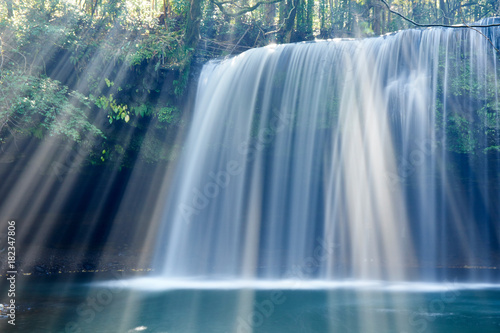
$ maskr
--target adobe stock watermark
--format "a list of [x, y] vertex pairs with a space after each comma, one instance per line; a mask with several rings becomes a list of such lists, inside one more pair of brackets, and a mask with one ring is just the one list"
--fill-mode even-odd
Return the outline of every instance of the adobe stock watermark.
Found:
[[68, 322], [65, 326], [65, 333], [78, 333], [87, 332], [84, 326], [90, 324], [96, 317], [96, 315], [104, 310], [106, 306], [110, 305], [114, 299], [114, 295], [121, 293], [128, 284], [128, 283], [124, 278], [124, 272], [117, 272], [113, 271], [112, 273], [114, 277], [118, 282], [117, 287], [109, 288], [99, 288], [87, 297], [85, 301], [79, 304], [76, 308], [76, 312], [79, 318], [78, 322], [74, 321]]
[[274, 313], [276, 307], [280, 305], [285, 303], [286, 297], [282, 291], [272, 291], [269, 298], [264, 300], [260, 302], [255, 302], [254, 305], [253, 310], [244, 317], [240, 316], [237, 317], [237, 333], [249, 333], [253, 332], [253, 328], [257, 328], [263, 325], [266, 319], [270, 318]]
[[[408, 322], [415, 329], [411, 331], [421, 333], [427, 330], [429, 322], [432, 322], [436, 320], [435, 314], [442, 314], [445, 310], [448, 305], [456, 301], [457, 297], [461, 294], [456, 286], [451, 287], [452, 284], [447, 281], [445, 281], [447, 287], [441, 292], [440, 296], [433, 299], [428, 302], [427, 307], [422, 306], [418, 308], [418, 310], [411, 313]], [[452, 283], [456, 285], [456, 280]], [[408, 333], [406, 332], [400, 332], [403, 333]]]
[[8, 237], [7, 238], [7, 270], [6, 274], [9, 288], [7, 292], [7, 295], [10, 299], [6, 308], [1, 307], [6, 311], [8, 319], [8, 324], [15, 326], [16, 324], [16, 285], [17, 275], [16, 250], [16, 223], [13, 219], [8, 221], [7, 233]]
[[[254, 329], [262, 326], [274, 313], [277, 307], [286, 302], [286, 297], [282, 290], [276, 290], [271, 292], [270, 296], [260, 302], [255, 302], [252, 310], [244, 316], [237, 316], [237, 333], [251, 333]], [[316, 242], [320, 243], [314, 248], [312, 256], [307, 257], [299, 264], [295, 265], [283, 275], [286, 279], [290, 279], [294, 281], [293, 288], [297, 288], [300, 284], [316, 272], [323, 262], [327, 261], [334, 253], [334, 244], [328, 242], [323, 239], [318, 238]]]
[[226, 164], [224, 169], [217, 172], [209, 171], [208, 176], [211, 180], [200, 188], [196, 187], [192, 189], [192, 196], [190, 202], [183, 202], [179, 205], [180, 215], [185, 222], [189, 223], [194, 215], [198, 215], [223, 191], [228, 187], [233, 178], [239, 176], [243, 173], [245, 164], [253, 161], [257, 158], [257, 153], [263, 150], [267, 144], [271, 143], [279, 132], [283, 131], [286, 126], [291, 122], [293, 115], [286, 112], [282, 112], [273, 114], [268, 126], [259, 130], [256, 139], [242, 142], [238, 147], [238, 152], [241, 158], [237, 159], [229, 160]]
[[308, 257], [304, 258], [301, 263], [293, 266], [284, 274], [284, 278], [296, 281], [294, 285], [296, 287], [304, 281], [310, 278], [314, 274], [315, 274], [323, 262], [327, 261], [334, 253], [335, 244], [331, 242], [327, 242], [326, 240], [319, 238], [315, 239], [319, 244], [315, 247], [313, 251], [313, 255]]
[[[56, 176], [59, 182], [63, 182], [67, 175], [76, 173], [80, 170], [83, 161], [88, 158], [91, 152], [91, 148], [82, 146], [76, 148], [72, 148], [68, 146], [63, 148], [62, 151], [57, 154], [58, 159], [54, 161], [48, 161], [39, 165], [39, 174], [47, 176]], [[97, 147], [102, 145], [104, 141], [101, 137], [92, 145]]]
[[398, 160], [397, 169], [396, 173], [388, 171], [384, 175], [390, 183], [391, 190], [395, 190], [397, 186], [406, 182], [406, 179], [410, 177], [416, 173], [419, 167], [421, 167], [425, 164], [426, 158], [430, 157], [436, 150], [438, 146], [437, 142], [441, 139], [436, 138], [435, 140], [427, 139], [420, 141], [418, 140], [414, 141], [416, 148], [412, 149], [407, 156], [401, 156]]

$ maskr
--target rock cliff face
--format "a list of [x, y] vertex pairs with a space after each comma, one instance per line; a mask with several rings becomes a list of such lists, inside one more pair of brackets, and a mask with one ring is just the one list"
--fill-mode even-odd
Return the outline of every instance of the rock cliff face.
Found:
[[[69, 274], [88, 274], [105, 275], [111, 272], [121, 272], [128, 276], [146, 274], [152, 270], [150, 263], [151, 253], [140, 252], [131, 250], [126, 246], [106, 251], [92, 251], [80, 252], [70, 249], [50, 249], [42, 247], [36, 247], [35, 250], [40, 255], [27, 258], [21, 255], [16, 262], [18, 269], [18, 275], [23, 278], [34, 277], [63, 277]], [[0, 276], [5, 276], [7, 269], [6, 260], [0, 259]]]

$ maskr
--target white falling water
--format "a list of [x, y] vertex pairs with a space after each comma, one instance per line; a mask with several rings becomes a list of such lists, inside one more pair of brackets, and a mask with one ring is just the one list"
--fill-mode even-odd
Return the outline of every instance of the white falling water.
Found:
[[[500, 232], [494, 221], [498, 218], [494, 203], [500, 192], [487, 181], [492, 168], [498, 167], [498, 153], [471, 153], [471, 145], [481, 146], [481, 139], [490, 146], [498, 142], [498, 54], [485, 37], [469, 29], [406, 30], [390, 36], [360, 40], [341, 40], [273, 46], [250, 50], [231, 59], [206, 63], [200, 78], [192, 124], [167, 205], [156, 258], [163, 276], [169, 278], [252, 279], [322, 279], [343, 278], [404, 280], [417, 271], [420, 277], [438, 278], [438, 270], [455, 265], [474, 265], [480, 255], [486, 266], [493, 261], [481, 243], [488, 239], [488, 248], [498, 246]], [[462, 157], [473, 171], [464, 180], [454, 171]], [[498, 46], [500, 34], [497, 28], [481, 30]], [[476, 191], [482, 198], [472, 200]]]

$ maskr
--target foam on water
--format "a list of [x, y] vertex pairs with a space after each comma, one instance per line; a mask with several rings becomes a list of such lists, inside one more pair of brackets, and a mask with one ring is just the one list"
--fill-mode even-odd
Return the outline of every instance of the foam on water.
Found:
[[262, 290], [317, 290], [350, 289], [357, 291], [364, 291], [415, 292], [417, 293], [428, 292], [439, 292], [453, 290], [471, 290], [500, 289], [500, 284], [476, 283], [460, 283], [454, 282], [436, 283], [414, 282], [393, 282], [370, 280], [337, 280], [333, 281], [321, 280], [232, 280], [204, 280], [200, 279], [182, 280], [173, 280], [162, 278], [149, 277], [145, 278], [140, 278], [116, 281], [108, 281], [93, 283], [93, 285], [97, 286], [113, 288], [122, 288], [149, 291], [180, 290], [237, 290], [241, 289]]

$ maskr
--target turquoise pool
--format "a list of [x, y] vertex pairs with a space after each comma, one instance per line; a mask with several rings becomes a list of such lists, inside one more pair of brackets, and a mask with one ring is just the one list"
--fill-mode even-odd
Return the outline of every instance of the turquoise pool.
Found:
[[242, 281], [198, 282], [173, 282], [150, 279], [137, 279], [106, 282], [56, 282], [48, 280], [24, 285], [17, 301], [20, 307], [16, 316], [16, 327], [8, 325], [5, 318], [1, 319], [1, 332], [48, 332], [52, 333], [69, 332], [131, 332], [196, 333], [207, 332], [248, 333], [314, 332], [381, 333], [445, 332], [462, 333], [500, 333], [500, 286], [486, 284], [478, 285], [450, 282], [439, 284], [405, 283], [301, 281], [263, 281], [256, 283]]

